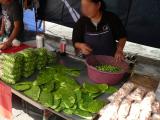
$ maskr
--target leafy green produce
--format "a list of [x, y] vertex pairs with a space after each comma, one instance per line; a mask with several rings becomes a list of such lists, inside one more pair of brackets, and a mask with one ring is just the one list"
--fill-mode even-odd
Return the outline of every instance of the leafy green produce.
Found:
[[46, 90], [50, 91], [50, 92], [54, 90], [54, 86], [55, 86], [54, 80], [51, 80], [51, 81], [43, 85], [43, 89]]
[[64, 102], [61, 102], [59, 107], [55, 109], [55, 111], [60, 112], [65, 109], [65, 107], [63, 103]]
[[46, 66], [47, 62], [48, 55], [47, 54], [47, 49], [43, 48], [37, 48], [35, 51], [37, 55], [37, 69], [40, 70], [44, 68]]
[[28, 81], [23, 81], [25, 82], [20, 82], [15, 84], [14, 86], [13, 84], [13, 88], [19, 91], [24, 91], [30, 89], [32, 85], [32, 82]]
[[96, 66], [96, 69], [100, 71], [107, 72], [117, 72], [121, 71], [121, 68], [115, 66], [109, 65], [98, 65], [100, 66]]
[[101, 90], [100, 91], [104, 93], [108, 88], [108, 85], [106, 84], [96, 84], [95, 87], [97, 87]]
[[88, 111], [87, 108], [88, 104], [92, 101], [93, 101], [93, 99], [90, 95], [89, 97], [89, 93], [82, 93], [81, 95], [81, 99], [78, 103], [78, 105], [81, 110]]
[[36, 101], [39, 99], [40, 92], [40, 88], [37, 86], [32, 86], [31, 89], [24, 91], [24, 94]]
[[98, 100], [94, 100], [90, 102], [89, 102], [87, 106], [87, 111], [92, 112], [90, 113], [95, 113], [99, 112], [99, 110], [103, 107], [104, 107], [105, 104], [104, 101]]
[[72, 108], [65, 108], [63, 111], [64, 113], [69, 114], [70, 114], [70, 115], [74, 113], [74, 112], [77, 108], [77, 107], [76, 103]]
[[22, 54], [24, 58], [23, 61], [24, 62], [23, 66], [24, 64], [23, 69], [23, 77], [27, 78], [28, 77], [32, 75], [34, 73], [36, 65], [36, 59], [37, 57], [35, 53], [33, 48], [29, 48], [27, 49], [26, 49], [20, 52], [21, 56]]
[[9, 84], [15, 84], [16, 82], [16, 80], [14, 80], [11, 78], [4, 76], [2, 76], [1, 79], [5, 82]]
[[63, 104], [64, 102], [65, 108], [70, 108], [74, 106], [72, 105], [74, 105], [76, 101], [75, 96], [69, 96], [71, 95], [67, 96], [69, 95], [64, 95], [62, 98], [62, 99]]
[[74, 114], [86, 119], [92, 119], [92, 114], [89, 112], [78, 109], [77, 108], [74, 112]]
[[75, 90], [75, 93], [77, 102], [79, 102], [80, 101], [82, 96], [82, 92], [79, 90]]
[[65, 108], [69, 108], [73, 107], [74, 103], [75, 105], [76, 100], [76, 96], [74, 95], [73, 91], [72, 91], [68, 88], [59, 88], [54, 94], [55, 99], [61, 99], [65, 107]]
[[62, 96], [61, 92], [62, 94], [61, 89], [59, 89], [55, 92], [54, 93], [54, 98], [58, 100], [59, 100], [63, 97]]
[[58, 108], [54, 109], [56, 112], [61, 112], [64, 108], [60, 106]]
[[19, 62], [22, 61], [23, 57], [18, 53], [16, 54], [3, 54], [2, 56], [4, 61], [10, 63], [16, 63], [18, 60]]
[[115, 87], [111, 86], [110, 85], [106, 91], [106, 93], [110, 93], [111, 94], [115, 92], [117, 92], [118, 89]]
[[2, 80], [10, 84], [14, 84], [20, 80], [22, 73], [22, 71], [21, 67], [22, 69], [22, 64], [23, 56], [21, 54], [17, 53], [15, 54], [3, 54], [2, 57], [3, 61], [2, 59], [2, 67], [3, 65], [2, 73]]
[[17, 84], [13, 86], [13, 88], [19, 91], [23, 91], [27, 90], [31, 88], [31, 85], [27, 84]]
[[75, 90], [80, 89], [80, 85], [76, 82], [77, 81], [72, 78], [72, 77], [58, 73], [56, 74], [55, 75], [54, 79], [60, 83], [60, 85], [59, 83], [60, 87], [67, 87], [73, 90]]
[[74, 77], [78, 77], [80, 74], [80, 70], [78, 69], [69, 68], [65, 68], [63, 71], [64, 74]]
[[46, 90], [42, 90], [39, 98], [39, 102], [43, 104], [44, 106], [48, 107], [52, 107], [53, 105], [53, 101], [54, 99], [51, 92], [50, 91], [45, 89]]
[[73, 114], [74, 110], [70, 109], [64, 109], [63, 112], [70, 115]]
[[[41, 70], [41, 71], [37, 77], [37, 78], [32, 84], [31, 82], [31, 86], [38, 87], [39, 91], [41, 87], [41, 91], [42, 90], [39, 96], [34, 94], [38, 92], [35, 91], [37, 90], [30, 90], [34, 88], [32, 88], [24, 92], [30, 91], [28, 92], [28, 96], [39, 101], [42, 104], [53, 109], [58, 112], [63, 112], [67, 114], [74, 114], [84, 118], [91, 118], [93, 113], [97, 113], [104, 105], [104, 102], [95, 98], [106, 92], [110, 87], [110, 86], [103, 84], [95, 84], [85, 83], [81, 85], [73, 78], [75, 77], [77, 73], [74, 75], [70, 75], [65, 71], [75, 70], [75, 69], [64, 67], [66, 66], [60, 65], [54, 65], [56, 66], [49, 67]], [[112, 87], [111, 90], [114, 91]], [[23, 85], [23, 84], [24, 83], [20, 84]]]
[[90, 100], [81, 100], [79, 103], [79, 108], [84, 111], [87, 111], [91, 113], [97, 113], [105, 104], [103, 101], [99, 100], [94, 100], [90, 98], [88, 99]]
[[103, 93], [101, 92], [97, 93], [89, 93], [89, 96], [93, 98], [94, 99], [98, 97], [104, 93], [103, 91]]
[[86, 92], [92, 93], [96, 93], [100, 92], [100, 89], [97, 87], [95, 87], [97, 86], [89, 83], [85, 83], [84, 82], [83, 87]]
[[53, 69], [49, 68], [48, 69], [44, 69], [46, 70], [42, 72], [38, 75], [40, 76], [37, 76], [37, 78], [33, 83], [33, 85], [40, 85], [45, 84], [53, 80], [54, 80], [54, 75], [55, 71]]
[[16, 83], [16, 85], [32, 85], [32, 81], [24, 81], [22, 82]]
[[17, 74], [13, 74], [3, 73], [2, 78], [5, 77], [3, 78], [7, 78], [11, 79], [16, 82], [20, 79], [20, 75], [19, 74], [15, 75]]
[[51, 64], [57, 63], [56, 62], [57, 60], [57, 56], [55, 52], [53, 53], [54, 52], [49, 52], [48, 50], [47, 55], [48, 62], [46, 63]]
[[53, 109], [55, 109], [59, 107], [61, 103], [61, 99], [55, 99], [54, 97], [54, 101], [52, 106], [50, 107]]

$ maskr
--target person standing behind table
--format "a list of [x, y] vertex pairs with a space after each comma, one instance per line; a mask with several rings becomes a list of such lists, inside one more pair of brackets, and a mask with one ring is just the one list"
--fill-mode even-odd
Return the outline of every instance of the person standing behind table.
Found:
[[[23, 10], [20, 5], [18, 0], [0, 0], [0, 2], [2, 9], [2, 19], [0, 32], [1, 42], [2, 42], [4, 43], [1, 43], [0, 48], [1, 49], [3, 50], [8, 48], [11, 47], [13, 42], [15, 41], [17, 42], [22, 40], [23, 36], [23, 27], [24, 29], [23, 22]], [[5, 41], [4, 39], [5, 37]]]
[[[93, 54], [96, 55], [103, 55], [114, 56], [116, 60], [116, 61], [120, 61], [124, 59], [123, 50], [124, 47], [127, 39], [125, 29], [120, 19], [114, 14], [110, 12], [105, 11], [105, 4], [103, 0], [81, 0], [81, 6], [82, 16], [75, 25], [73, 31], [72, 39], [74, 47], [80, 51], [85, 55]], [[118, 42], [115, 41], [117, 40]]]

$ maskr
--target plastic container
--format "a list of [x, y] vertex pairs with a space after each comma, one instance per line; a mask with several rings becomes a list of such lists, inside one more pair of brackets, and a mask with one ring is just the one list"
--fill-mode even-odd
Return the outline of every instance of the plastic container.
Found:
[[[106, 83], [110, 85], [114, 85], [121, 81], [124, 75], [128, 70], [129, 67], [127, 63], [124, 61], [115, 64], [115, 62], [114, 58], [110, 56], [98, 55], [91, 55], [86, 58], [86, 63], [87, 67], [88, 75], [90, 79], [91, 80], [96, 83]], [[97, 70], [94, 66], [98, 65], [96, 64], [104, 64], [116, 66], [121, 68], [121, 71], [112, 73], [113, 72], [105, 72]]]
[[36, 42], [37, 48], [43, 48], [44, 46], [44, 35], [42, 34], [37, 34], [36, 37]]

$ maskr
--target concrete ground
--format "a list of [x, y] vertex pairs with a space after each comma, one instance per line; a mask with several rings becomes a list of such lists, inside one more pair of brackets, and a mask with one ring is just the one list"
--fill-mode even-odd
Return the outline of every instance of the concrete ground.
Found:
[[[159, 79], [160, 77], [160, 49], [149, 47], [133, 43], [129, 42], [128, 41], [125, 47], [125, 52], [127, 52], [140, 56], [142, 56], [138, 58], [138, 61], [135, 67], [135, 72], [139, 73], [153, 76]], [[14, 119], [12, 120], [42, 120], [42, 111], [38, 111], [37, 109], [33, 110], [32, 110], [33, 108], [29, 105], [24, 107], [23, 103], [17, 98], [15, 97], [13, 97], [13, 111]], [[46, 22], [46, 33], [52, 36], [55, 36], [60, 37], [58, 36], [64, 37], [70, 41], [71, 41], [72, 31], [72, 29], [70, 28], [59, 25], [52, 23]], [[51, 39], [46, 39], [50, 42], [48, 43], [55, 45], [59, 45], [53, 41], [56, 38], [49, 38]], [[71, 44], [68, 48], [69, 50], [69, 51], [73, 53], [73, 49]], [[29, 41], [31, 42], [27, 42], [27, 43], [32, 45], [35, 44], [35, 41]], [[59, 118], [51, 118], [51, 120], [62, 120]], [[151, 60], [146, 60], [146, 58], [148, 58]], [[33, 112], [31, 111], [35, 111], [35, 113]]]

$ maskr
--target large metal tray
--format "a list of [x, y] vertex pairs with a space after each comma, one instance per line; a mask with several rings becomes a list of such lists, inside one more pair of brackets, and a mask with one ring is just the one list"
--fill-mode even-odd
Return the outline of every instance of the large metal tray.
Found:
[[[75, 57], [71, 56], [62, 56], [64, 57], [60, 57], [59, 62], [60, 60], [60, 63], [65, 65], [69, 67], [75, 67], [80, 69], [81, 70], [81, 74], [80, 77], [77, 78], [77, 80], [81, 85], [84, 82], [90, 82], [92, 83], [89, 79], [87, 75], [86, 67], [82, 59], [76, 59]], [[30, 104], [36, 107], [41, 110], [48, 110], [53, 113], [67, 120], [86, 120], [84, 119], [83, 119], [75, 115], [68, 115], [61, 112], [60, 113], [55, 111], [52, 109], [46, 107], [37, 102], [34, 101], [26, 96], [22, 93], [12, 88], [11, 90], [13, 94], [14, 94]], [[125, 75], [124, 80], [121, 80], [123, 81], [114, 87], [120, 88], [122, 84], [128, 80], [128, 76], [126, 76]], [[104, 95], [100, 96], [100, 99], [106, 100], [107, 102], [107, 97], [111, 94], [102, 94]], [[34, 74], [34, 75], [27, 79], [30, 80], [35, 80], [37, 73]], [[92, 119], [95, 119], [93, 118], [97, 115], [94, 115]]]

